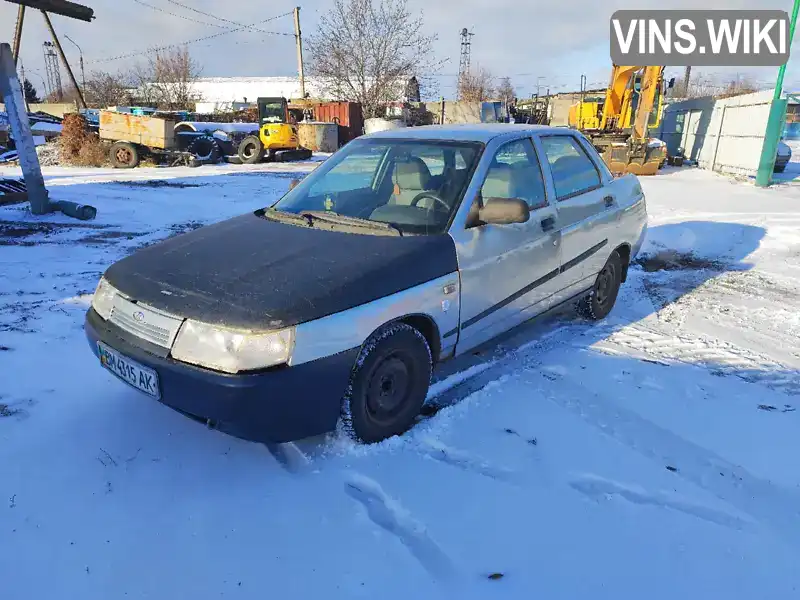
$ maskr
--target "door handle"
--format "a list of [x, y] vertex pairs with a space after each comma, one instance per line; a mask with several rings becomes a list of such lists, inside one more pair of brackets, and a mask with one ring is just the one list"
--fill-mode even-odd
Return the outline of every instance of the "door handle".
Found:
[[614, 206], [614, 197], [609, 195], [604, 198], [604, 203], [606, 208], [609, 208]]
[[549, 231], [553, 229], [555, 224], [555, 219], [551, 216], [541, 220], [541, 226], [544, 231]]

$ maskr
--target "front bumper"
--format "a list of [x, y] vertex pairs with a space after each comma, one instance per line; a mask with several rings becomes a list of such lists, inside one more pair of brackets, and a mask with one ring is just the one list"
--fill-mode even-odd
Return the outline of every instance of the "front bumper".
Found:
[[240, 374], [225, 374], [179, 362], [167, 357], [160, 357], [146, 350], [147, 343], [103, 319], [91, 308], [86, 314], [85, 331], [92, 350], [97, 356], [97, 340], [101, 341], [122, 354], [156, 371], [161, 389], [161, 402], [174, 409], [203, 420], [211, 420], [220, 429], [238, 437], [261, 442], [285, 442], [321, 434], [334, 429], [340, 414], [340, 407], [359, 348], [292, 367], [282, 366], [256, 373]]

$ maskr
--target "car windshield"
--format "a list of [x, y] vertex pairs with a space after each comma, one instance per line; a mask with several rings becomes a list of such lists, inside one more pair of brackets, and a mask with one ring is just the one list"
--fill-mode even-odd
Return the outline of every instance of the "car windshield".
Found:
[[328, 215], [390, 225], [404, 234], [437, 234], [445, 231], [452, 215], [459, 205], [483, 146], [479, 143], [426, 140], [362, 139], [350, 142], [270, 208], [286, 213], [313, 213], [322, 220]]

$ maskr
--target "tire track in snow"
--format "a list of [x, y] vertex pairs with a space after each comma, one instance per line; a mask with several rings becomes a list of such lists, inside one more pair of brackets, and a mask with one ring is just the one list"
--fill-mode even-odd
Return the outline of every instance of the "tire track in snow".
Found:
[[752, 383], [757, 383], [778, 391], [791, 395], [800, 395], [800, 374], [797, 370], [774, 361], [767, 357], [719, 340], [686, 334], [673, 335], [646, 328], [640, 325], [630, 325], [611, 334], [604, 340], [594, 345], [599, 349], [616, 345], [631, 348], [658, 359], [667, 359], [706, 367], [719, 374], [735, 376]]
[[785, 309], [791, 306], [800, 293], [796, 280], [752, 270], [734, 270], [724, 272], [704, 281], [697, 281], [696, 274], [680, 272], [668, 277], [662, 272], [655, 279], [644, 278], [637, 272], [637, 285], [651, 300], [656, 310], [655, 316], [660, 323], [679, 333], [689, 316], [701, 316], [708, 321], [728, 329], [739, 330], [766, 343], [789, 347], [793, 346], [800, 329], [800, 321], [794, 311]]
[[273, 443], [265, 443], [267, 449], [279, 465], [291, 474], [300, 474], [305, 472], [310, 468], [311, 461], [294, 442], [290, 442], [281, 444]]
[[419, 562], [436, 580], [451, 580], [456, 571], [449, 557], [429, 536], [424, 525], [418, 521], [396, 500], [390, 497], [382, 488], [378, 482], [361, 474], [353, 473], [348, 476], [344, 485], [345, 493], [364, 506], [371, 521], [399, 539]]
[[476, 455], [450, 447], [435, 439], [425, 439], [419, 445], [419, 450], [425, 455], [445, 464], [487, 477], [491, 479], [509, 482], [513, 482], [516, 473], [512, 470], [496, 466]]
[[[777, 485], [753, 475], [741, 466], [732, 463], [710, 450], [694, 443], [616, 404], [613, 398], [607, 398], [596, 391], [566, 378], [561, 378], [557, 389], [547, 396], [548, 400], [580, 417], [584, 421], [620, 443], [659, 463], [679, 466], [678, 476], [706, 490], [762, 523], [769, 526], [794, 547], [800, 548], [800, 493]], [[530, 381], [531, 385], [541, 384], [544, 372], [535, 365], [531, 365], [519, 375]]]
[[590, 474], [586, 474], [570, 481], [569, 485], [583, 494], [596, 500], [611, 496], [618, 496], [631, 503], [641, 505], [649, 505], [669, 509], [687, 514], [715, 524], [736, 529], [743, 529], [749, 524], [742, 519], [724, 511], [686, 500], [677, 495], [660, 492], [650, 493], [638, 486], [627, 485]]

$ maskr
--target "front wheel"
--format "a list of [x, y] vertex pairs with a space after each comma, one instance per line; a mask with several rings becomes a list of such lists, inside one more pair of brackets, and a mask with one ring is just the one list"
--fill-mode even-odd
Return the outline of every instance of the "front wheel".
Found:
[[421, 409], [427, 395], [432, 373], [432, 357], [429, 345], [424, 336], [416, 329], [404, 323], [396, 323], [378, 331], [364, 344], [354, 367], [349, 386], [342, 404], [342, 421], [345, 429], [350, 436], [364, 443], [374, 443], [405, 432], [412, 426]]
[[611, 311], [616, 301], [622, 279], [622, 261], [618, 252], [614, 250], [597, 277], [593, 287], [588, 295], [581, 299], [578, 308], [581, 315], [594, 320], [604, 319]]

